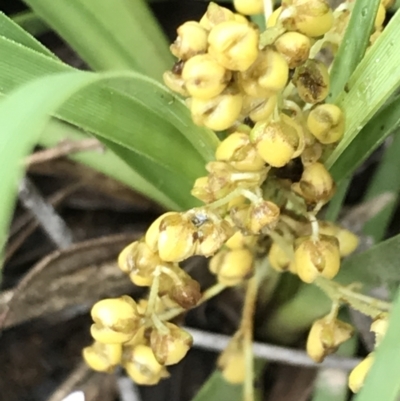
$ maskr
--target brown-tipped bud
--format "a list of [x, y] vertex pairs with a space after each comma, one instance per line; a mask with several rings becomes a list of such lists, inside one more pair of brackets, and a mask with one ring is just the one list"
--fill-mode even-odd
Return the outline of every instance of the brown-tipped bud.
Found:
[[367, 357], [356, 366], [350, 373], [348, 380], [348, 385], [353, 393], [357, 393], [362, 387], [364, 383], [366, 377], [374, 361], [374, 353], [370, 353]]
[[318, 140], [320, 142], [324, 144], [331, 144], [340, 141], [343, 136], [345, 127], [344, 117], [340, 108], [333, 104], [321, 104], [323, 105], [318, 105], [308, 114], [307, 125], [309, 130]]
[[319, 221], [319, 230], [322, 234], [335, 236], [339, 242], [339, 248], [341, 257], [345, 257], [349, 255], [357, 249], [359, 242], [359, 238], [354, 234], [348, 230], [345, 229], [330, 222], [324, 221]]
[[162, 377], [165, 377], [165, 371], [162, 365], [158, 363], [150, 347], [145, 345], [137, 345], [137, 346], [124, 349], [124, 357], [125, 361], [123, 365], [127, 372], [127, 373], [135, 383], [142, 385], [153, 385], [158, 383]]
[[95, 371], [104, 372], [110, 373], [114, 371], [115, 367], [121, 362], [122, 354], [122, 348], [121, 344], [107, 344], [95, 342], [90, 346], [84, 348], [82, 352], [83, 358], [88, 366]]
[[197, 99], [208, 100], [213, 98], [221, 93], [226, 88], [230, 78], [230, 73], [221, 65], [208, 54], [202, 54], [193, 57], [185, 62], [182, 72], [182, 77], [186, 89], [190, 95]]
[[371, 325], [370, 330], [371, 331], [375, 333], [375, 347], [378, 347], [386, 333], [389, 323], [388, 313], [382, 313], [379, 317], [374, 320]]
[[273, 229], [276, 225], [279, 219], [280, 214], [280, 210], [278, 206], [274, 203], [270, 201], [263, 201], [256, 204], [252, 204], [249, 209], [248, 218], [248, 222], [247, 226], [250, 232], [254, 234], [259, 234], [264, 228], [268, 228]]
[[189, 97], [189, 93], [186, 89], [184, 80], [182, 79], [181, 75], [176, 74], [171, 71], [165, 71], [163, 75], [163, 80], [166, 86], [173, 91], [185, 97]]
[[292, 5], [294, 7], [296, 14], [294, 18], [295, 29], [310, 37], [319, 37], [329, 31], [333, 25], [334, 19], [332, 11], [327, 1], [323, 0], [293, 0]]
[[209, 49], [209, 53], [222, 65], [229, 70], [238, 71], [242, 71], [246, 70], [253, 64], [257, 57], [258, 53], [258, 33], [252, 26], [233, 20], [220, 23], [212, 28], [208, 37]]
[[211, 272], [217, 275], [218, 282], [227, 286], [234, 286], [240, 283], [252, 273], [253, 269], [253, 255], [251, 251], [244, 248], [245, 249], [226, 250], [222, 250], [211, 259], [209, 266]]
[[188, 21], [178, 27], [177, 31], [178, 35], [174, 43], [170, 47], [171, 53], [179, 59], [183, 60], [187, 60], [192, 57], [198, 54], [206, 52], [208, 45], [207, 41], [208, 33], [205, 28], [201, 26], [198, 22], [194, 21]]
[[282, 113], [279, 121], [257, 123], [253, 129], [250, 138], [256, 146], [258, 152], [265, 162], [274, 167], [282, 167], [288, 163], [294, 156], [297, 151], [300, 144], [300, 140], [297, 129], [287, 122], [289, 122], [290, 118]]
[[97, 341], [102, 343], [117, 344], [123, 343], [128, 341], [132, 338], [139, 323], [139, 316], [135, 302], [130, 296], [123, 296], [119, 298], [104, 299], [96, 303], [91, 310], [91, 315], [94, 323], [91, 327], [91, 336]]
[[[277, 243], [273, 242], [269, 251], [268, 255], [268, 259], [270, 266], [274, 269], [279, 272], [283, 272], [288, 270], [289, 269], [289, 265], [291, 261], [286, 253]], [[292, 246], [288, 244], [289, 248], [290, 247]]]
[[219, 24], [223, 22], [235, 20], [235, 15], [232, 11], [213, 2], [210, 2], [206, 12], [203, 16], [200, 21], [200, 25], [204, 27], [207, 30], [211, 30], [214, 26]]
[[150, 346], [158, 363], [168, 366], [176, 364], [184, 358], [192, 345], [193, 339], [189, 333], [172, 323], [166, 322], [165, 325], [168, 329], [168, 333], [164, 334], [155, 329], [152, 330], [150, 337]]
[[340, 263], [339, 242], [334, 236], [320, 235], [318, 239], [315, 240], [311, 237], [306, 237], [300, 238], [296, 241], [296, 245], [294, 257], [297, 273], [300, 279], [307, 283], [311, 283], [320, 275], [326, 278], [330, 279], [334, 278], [339, 271]]
[[277, 95], [272, 95], [268, 99], [262, 98], [256, 98], [245, 95], [243, 104], [242, 115], [249, 116], [251, 120], [255, 122], [264, 121], [268, 120], [272, 115], [277, 103]]
[[315, 362], [319, 363], [323, 361], [326, 356], [336, 351], [339, 346], [353, 335], [354, 329], [351, 325], [337, 319], [333, 319], [328, 317], [323, 318], [315, 321], [312, 326], [308, 336], [306, 349], [308, 354]]
[[302, 163], [305, 167], [315, 163], [321, 158], [323, 149], [321, 143], [317, 142], [313, 144], [305, 147], [305, 148], [301, 155], [301, 159]]
[[237, 12], [238, 12], [245, 15], [251, 15], [262, 14], [264, 9], [263, 2], [263, 0], [234, 0], [234, 6]]
[[335, 184], [332, 177], [322, 163], [315, 163], [305, 167], [301, 178], [300, 182], [292, 185], [292, 189], [304, 198], [309, 204], [326, 203], [331, 199], [335, 192]]
[[162, 295], [166, 295], [184, 309], [189, 309], [196, 306], [202, 295], [199, 283], [193, 279], [182, 269], [178, 265], [174, 264], [167, 267], [168, 271], [163, 270], [160, 281], [159, 294]]
[[264, 160], [259, 156], [255, 147], [250, 141], [250, 139], [248, 135], [244, 133], [233, 133], [224, 140], [221, 143], [218, 147], [215, 154], [216, 160], [228, 162], [231, 166], [240, 171], [257, 171], [263, 168], [265, 164]]
[[141, 241], [136, 241], [123, 249], [118, 258], [118, 265], [123, 272], [127, 273], [134, 284], [140, 286], [150, 286], [153, 281], [153, 273], [155, 268], [162, 263], [162, 261], [157, 253], [153, 252], [145, 242]]
[[322, 62], [312, 59], [308, 59], [304, 64], [296, 68], [292, 81], [296, 87], [299, 95], [306, 103], [314, 104], [323, 101], [329, 93], [330, 81], [329, 73], [326, 67]]
[[277, 50], [285, 59], [290, 69], [294, 69], [302, 64], [308, 59], [311, 46], [311, 41], [307, 36], [297, 32], [286, 32], [277, 39], [274, 44]]
[[206, 100], [197, 98], [192, 98], [190, 102], [190, 107], [192, 118], [195, 124], [208, 127], [209, 128], [216, 131], [221, 131], [227, 129], [233, 125], [238, 118], [242, 109], [243, 97], [241, 93], [234, 87], [228, 87], [227, 89], [217, 96], [211, 99]]
[[284, 57], [270, 47], [269, 47], [261, 51], [257, 59], [249, 69], [237, 75], [240, 87], [250, 96], [255, 97], [267, 97], [272, 96], [279, 92], [286, 86], [288, 79], [289, 69]]

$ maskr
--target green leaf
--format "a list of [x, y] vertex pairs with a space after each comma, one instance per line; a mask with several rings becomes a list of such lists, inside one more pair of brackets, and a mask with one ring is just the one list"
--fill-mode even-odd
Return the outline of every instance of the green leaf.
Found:
[[50, 29], [47, 24], [34, 13], [31, 11], [23, 11], [23, 12], [16, 14], [12, 16], [13, 21], [17, 24], [23, 29], [32, 35], [37, 36], [47, 33]]
[[344, 203], [348, 188], [351, 182], [350, 177], [341, 182], [338, 186], [335, 194], [331, 201], [330, 201], [323, 219], [330, 221], [335, 222], [337, 219]]
[[4, 37], [34, 50], [55, 59], [57, 57], [53, 54], [37, 40], [25, 31], [15, 22], [6, 16], [4, 13], [0, 12], [0, 35]]
[[[194, 180], [199, 176], [205, 174], [204, 164], [213, 157], [213, 153], [218, 141], [214, 133], [195, 126], [191, 120], [190, 113], [180, 100], [156, 82], [137, 73], [118, 73], [107, 87], [106, 82], [89, 88], [72, 97], [57, 113], [58, 117], [96, 135], [104, 141], [111, 141], [135, 153], [128, 153], [122, 150], [127, 162], [144, 178], [159, 188], [159, 192], [167, 193], [176, 198], [174, 209], [194, 206], [194, 200], [189, 193]], [[66, 65], [39, 54], [0, 37], [0, 75], [4, 83], [1, 89], [6, 93], [17, 86], [30, 80], [48, 74], [74, 70]], [[121, 87], [125, 88], [123, 93], [109, 86]], [[131, 91], [133, 96], [125, 94]], [[186, 199], [183, 203], [182, 196]]]
[[378, 168], [374, 175], [363, 200], [367, 201], [384, 193], [390, 193], [394, 195], [394, 200], [388, 204], [385, 208], [367, 222], [362, 230], [364, 234], [372, 237], [375, 243], [379, 242], [384, 236], [395, 210], [400, 190], [400, 156], [400, 134], [398, 131], [394, 136], [390, 144], [387, 148]]
[[383, 142], [400, 124], [400, 97], [397, 97], [380, 111], [377, 115], [373, 117], [335, 161], [331, 166], [330, 171], [334, 179], [339, 182], [353, 173], [372, 153], [376, 148], [380, 146]]
[[338, 106], [342, 108], [347, 117], [346, 122], [346, 131], [343, 138], [328, 159], [326, 163], [327, 167], [331, 168], [335, 162], [350, 144], [355, 139], [362, 129], [400, 85], [400, 70], [398, 66], [400, 62], [400, 53], [396, 46], [400, 40], [400, 14], [398, 11], [391, 20], [388, 25], [361, 62], [347, 83], [348, 94], [344, 91], [340, 94], [337, 100]]
[[354, 4], [349, 22], [344, 36], [332, 66], [330, 73], [330, 93], [327, 99], [328, 103], [333, 103], [339, 94], [344, 90], [345, 86], [351, 75], [362, 59], [368, 46], [370, 40], [370, 36], [374, 26], [375, 17], [381, 0], [357, 0]]
[[400, 382], [399, 378], [400, 366], [400, 344], [399, 340], [400, 326], [400, 292], [398, 292], [393, 308], [390, 315], [389, 326], [387, 332], [378, 348], [373, 365], [360, 392], [352, 399], [355, 401], [374, 401], [378, 400], [391, 401], [397, 401], [400, 393]]
[[133, 69], [141, 72], [156, 79], [161, 80], [162, 73], [172, 65], [173, 59], [168, 49], [167, 42], [144, 0], [112, 0], [25, 0], [32, 10], [67, 41], [88, 64], [95, 70], [110, 70]]
[[387, 285], [392, 286], [397, 286], [400, 281], [399, 254], [400, 256], [400, 234], [372, 247], [364, 252], [351, 256], [344, 261], [337, 279], [340, 283], [347, 284], [354, 282], [361, 282], [363, 285], [363, 291], [374, 286]]

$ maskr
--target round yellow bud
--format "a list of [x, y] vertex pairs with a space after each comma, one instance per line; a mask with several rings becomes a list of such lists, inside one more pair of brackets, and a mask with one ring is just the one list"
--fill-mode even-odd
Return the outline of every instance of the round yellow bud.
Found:
[[375, 29], [377, 29], [381, 28], [383, 24], [386, 17], [386, 9], [382, 2], [379, 5], [375, 20], [374, 25]]
[[296, 68], [292, 81], [296, 87], [299, 95], [305, 102], [313, 104], [321, 102], [326, 98], [329, 92], [330, 83], [330, 79], [328, 70], [322, 62], [311, 59], [309, 59], [303, 64]]
[[139, 344], [130, 350], [126, 350], [125, 355], [128, 359], [124, 364], [127, 373], [135, 383], [142, 385], [152, 385], [158, 383], [163, 375], [163, 366], [158, 363], [151, 348], [145, 345]]
[[198, 125], [203, 125], [215, 131], [221, 131], [227, 129], [233, 125], [238, 118], [242, 108], [243, 98], [240, 92], [228, 89], [216, 97], [208, 100], [193, 98], [191, 102], [190, 108], [193, 120]]
[[250, 26], [236, 21], [226, 21], [214, 26], [211, 30], [208, 38], [209, 48], [209, 53], [222, 65], [229, 70], [238, 71], [242, 71], [246, 70], [253, 64], [257, 57], [258, 53], [258, 34], [256, 30]]
[[199, 24], [207, 30], [211, 30], [214, 26], [227, 21], [236, 20], [235, 15], [232, 11], [213, 2], [209, 3], [209, 4], [206, 12], [200, 20]]
[[98, 302], [92, 307], [91, 315], [95, 323], [91, 327], [91, 334], [94, 339], [100, 343], [119, 344], [130, 340], [133, 336], [138, 324], [139, 316], [135, 302], [130, 296], [123, 296], [119, 298], [104, 299]]
[[207, 52], [208, 43], [207, 41], [208, 33], [205, 28], [201, 26], [198, 22], [194, 21], [188, 21], [183, 24], [179, 26], [177, 30], [178, 36], [174, 43], [170, 46], [171, 53], [179, 59], [183, 60], [187, 60], [192, 57], [198, 54]]
[[258, 154], [253, 144], [251, 143], [248, 135], [244, 133], [233, 133], [220, 143], [215, 153], [216, 160], [229, 162], [231, 166], [240, 171], [256, 171], [262, 169], [265, 163], [263, 159]]
[[309, 113], [307, 120], [307, 126], [310, 131], [321, 143], [326, 144], [334, 143], [340, 141], [344, 133], [344, 129], [345, 127], [343, 114], [340, 108], [333, 104], [324, 104], [318, 105]]
[[106, 344], [95, 342], [90, 346], [84, 348], [82, 352], [83, 358], [88, 366], [95, 371], [111, 373], [115, 368], [121, 361], [122, 355], [122, 348], [121, 344]]
[[278, 222], [280, 214], [280, 210], [278, 206], [273, 202], [265, 200], [256, 204], [252, 204], [249, 209], [247, 223], [246, 225], [248, 230], [253, 234], [258, 234], [265, 228], [274, 228]]
[[234, 0], [233, 3], [236, 10], [240, 13], [246, 15], [251, 15], [262, 14], [264, 9], [263, 2], [263, 0]]
[[312, 239], [312, 237], [306, 237], [299, 240], [300, 244], [295, 249], [294, 257], [297, 273], [301, 280], [307, 283], [311, 283], [320, 275], [326, 278], [330, 279], [334, 278], [339, 271], [340, 267], [340, 257], [338, 240], [333, 236], [320, 235], [317, 240]]
[[189, 59], [184, 65], [182, 72], [182, 78], [185, 84], [186, 89], [190, 95], [196, 98], [206, 100], [210, 99], [220, 94], [226, 87], [230, 79], [230, 75], [226, 69], [216, 61], [209, 54], [200, 54]]
[[280, 15], [282, 11], [282, 7], [278, 7], [269, 17], [267, 23], [267, 28], [270, 28], [276, 25], [278, 21]]
[[273, 242], [269, 251], [268, 256], [268, 260], [271, 267], [279, 272], [287, 271], [289, 267], [289, 265], [291, 261], [285, 252], [277, 243]]
[[277, 102], [277, 96], [272, 94], [268, 99], [262, 98], [256, 98], [249, 96], [245, 96], [244, 99], [242, 113], [249, 116], [252, 121], [256, 122], [265, 121], [269, 119], [273, 112], [276, 106]]
[[234, 286], [242, 282], [253, 270], [253, 255], [250, 250], [243, 248], [244, 249], [227, 250], [219, 251], [210, 261], [209, 267], [211, 272], [217, 275], [218, 281], [222, 284], [229, 286]]
[[280, 54], [284, 57], [290, 69], [295, 68], [302, 64], [308, 59], [311, 46], [311, 42], [309, 38], [301, 33], [295, 32], [286, 32], [277, 39], [274, 43], [275, 47]]
[[323, 35], [332, 28], [334, 21], [333, 13], [327, 1], [323, 0], [293, 0], [292, 4], [296, 11], [295, 21], [295, 26], [298, 31], [310, 37], [318, 37]]
[[356, 366], [350, 373], [348, 380], [348, 385], [352, 392], [357, 393], [362, 387], [364, 383], [366, 377], [374, 361], [374, 354], [370, 353], [367, 357]]
[[193, 339], [189, 333], [172, 323], [166, 322], [165, 325], [169, 331], [166, 335], [154, 329], [151, 333], [150, 338], [150, 345], [157, 360], [161, 365], [165, 365], [167, 366], [176, 364], [184, 358], [192, 345]]
[[240, 231], [236, 231], [236, 233], [230, 238], [229, 238], [225, 244], [228, 248], [232, 250], [246, 248], [247, 246], [251, 247], [255, 245], [256, 241], [257, 240], [255, 236], [246, 236]]
[[319, 229], [320, 233], [327, 235], [333, 235], [338, 239], [340, 252], [341, 257], [345, 257], [349, 255], [357, 249], [359, 242], [359, 238], [354, 234], [348, 230], [345, 229], [330, 222], [325, 222], [319, 221]]

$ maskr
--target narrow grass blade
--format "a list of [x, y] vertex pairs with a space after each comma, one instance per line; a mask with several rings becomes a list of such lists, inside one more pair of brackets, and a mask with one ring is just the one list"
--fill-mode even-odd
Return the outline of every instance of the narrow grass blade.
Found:
[[52, 58], [56, 59], [55, 55], [32, 36], [28, 33], [20, 26], [16, 22], [9, 18], [3, 13], [0, 10], [0, 35], [15, 42], [20, 44], [29, 48]]
[[50, 30], [49, 26], [41, 19], [37, 15], [31, 11], [23, 11], [23, 12], [16, 14], [12, 16], [12, 20], [31, 35], [36, 36], [42, 35]]
[[387, 99], [396, 91], [400, 84], [400, 70], [398, 66], [400, 62], [400, 53], [398, 50], [398, 44], [400, 40], [400, 14], [398, 11], [391, 20], [388, 25], [361, 62], [347, 83], [347, 87], [348, 93], [342, 92], [337, 99], [337, 103], [344, 111], [347, 117], [346, 130], [344, 137], [330, 156], [327, 161], [326, 165], [331, 168], [335, 162], [357, 136], [365, 125], [382, 106]]
[[354, 5], [348, 25], [344, 36], [334, 60], [330, 73], [330, 92], [328, 96], [327, 101], [331, 103], [335, 101], [339, 94], [344, 90], [345, 86], [351, 75], [362, 59], [368, 46], [380, 0], [356, 0]]
[[400, 330], [400, 292], [398, 292], [390, 317], [388, 330], [377, 350], [376, 354], [376, 358], [373, 365], [359, 394], [352, 399], [355, 401], [374, 401], [378, 400], [391, 401], [398, 401], [400, 393], [400, 382], [399, 378], [400, 366], [400, 343], [398, 338]]
[[32, 10], [67, 41], [94, 70], [111, 70], [134, 69], [154, 78], [160, 80], [164, 70], [171, 67], [173, 60], [168, 50], [166, 39], [154, 19], [144, 0], [116, 0], [112, 1], [106, 0], [25, 0]]
[[389, 144], [377, 170], [374, 175], [371, 183], [364, 198], [365, 201], [371, 200], [375, 197], [384, 193], [392, 193], [395, 199], [379, 213], [367, 222], [363, 229], [363, 233], [372, 237], [375, 243], [377, 243], [382, 240], [393, 215], [397, 204], [397, 200], [400, 192], [400, 156], [400, 132], [396, 132], [390, 144]]
[[323, 219], [330, 221], [335, 222], [339, 216], [339, 214], [342, 208], [351, 180], [349, 177], [348, 179], [344, 180], [339, 184], [335, 194], [328, 206], [325, 214]]
[[383, 142], [400, 124], [400, 97], [397, 97], [380, 111], [377, 115], [373, 117], [355, 138], [333, 163], [331, 166], [330, 171], [335, 180], [339, 182], [350, 175], [371, 155], [374, 150], [380, 146]]

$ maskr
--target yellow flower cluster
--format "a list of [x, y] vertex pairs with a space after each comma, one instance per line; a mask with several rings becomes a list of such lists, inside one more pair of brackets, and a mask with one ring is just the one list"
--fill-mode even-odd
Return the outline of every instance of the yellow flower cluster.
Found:
[[[256, 260], [268, 258], [270, 267], [278, 271], [295, 273], [304, 283], [311, 283], [319, 278], [332, 279], [338, 273], [342, 257], [347, 256], [358, 247], [358, 238], [349, 231], [331, 223], [317, 220], [316, 214], [332, 197], [335, 191], [335, 183], [323, 163], [324, 157], [341, 139], [345, 130], [345, 117], [340, 107], [325, 102], [329, 92], [330, 79], [327, 66], [312, 55], [314, 46], [341, 35], [349, 7], [333, 12], [325, 0], [288, 0], [269, 17], [267, 31], [263, 33], [244, 16], [263, 12], [263, 0], [234, 0], [238, 14], [212, 3], [200, 21], [188, 21], [177, 29], [178, 36], [170, 50], [178, 59], [172, 70], [164, 73], [164, 81], [169, 88], [187, 98], [194, 122], [217, 131], [226, 130], [225, 137], [216, 150], [215, 160], [205, 165], [209, 175], [196, 179], [191, 194], [201, 200], [204, 206], [181, 212], [167, 212], [154, 221], [142, 238], [127, 246], [120, 254], [118, 264], [136, 286], [150, 287], [149, 298], [137, 303], [128, 296], [100, 301], [92, 309], [93, 324], [91, 330], [95, 343], [83, 351], [86, 362], [95, 370], [109, 372], [121, 363], [133, 380], [140, 384], [154, 384], [168, 375], [165, 367], [180, 362], [192, 344], [190, 335], [169, 321], [171, 310], [185, 311], [195, 307], [203, 297], [198, 283], [178, 264], [195, 255], [210, 257], [209, 266], [220, 286], [237, 286], [253, 275]], [[313, 323], [306, 348], [314, 360], [321, 361], [352, 335], [352, 327], [336, 318], [337, 311]], [[243, 381], [244, 371], [233, 371], [231, 360], [243, 362], [243, 351], [238, 348], [223, 357], [224, 378], [233, 382]], [[359, 387], [366, 367], [357, 367], [350, 378], [350, 386], [355, 392]], [[376, 26], [381, 26], [384, 16], [378, 14]]]

